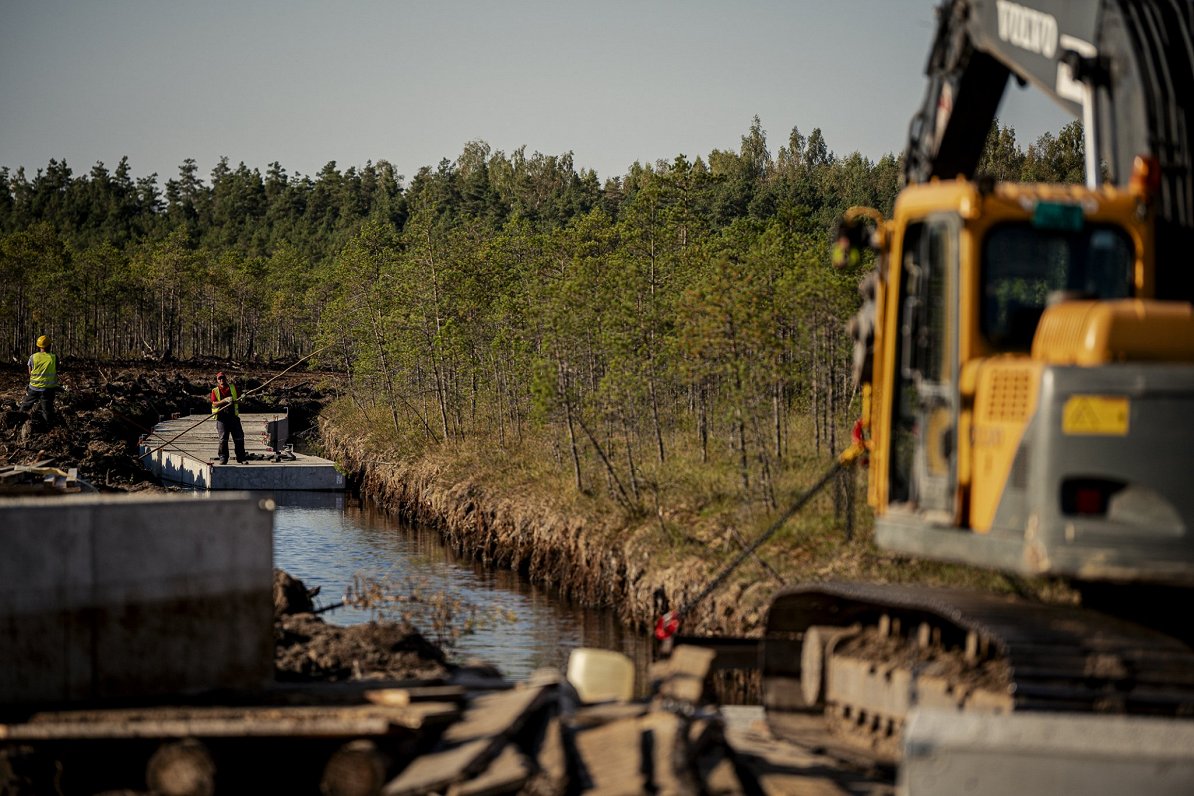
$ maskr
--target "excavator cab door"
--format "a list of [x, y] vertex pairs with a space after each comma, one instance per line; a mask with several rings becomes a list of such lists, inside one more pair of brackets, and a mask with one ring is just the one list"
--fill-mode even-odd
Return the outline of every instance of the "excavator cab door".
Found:
[[958, 422], [957, 285], [960, 221], [956, 216], [940, 215], [907, 225], [901, 249], [899, 357], [896, 372], [895, 407], [890, 496], [893, 501], [936, 523], [954, 524], [957, 514], [957, 430]]

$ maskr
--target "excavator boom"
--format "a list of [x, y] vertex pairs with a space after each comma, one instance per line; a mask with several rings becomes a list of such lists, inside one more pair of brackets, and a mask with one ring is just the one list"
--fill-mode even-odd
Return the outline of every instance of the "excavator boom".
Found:
[[[974, 178], [984, 143], [1010, 78], [1032, 85], [1084, 122], [1088, 185], [1093, 188], [1104, 172], [1112, 184], [1127, 185], [1137, 157], [1153, 158], [1159, 170], [1156, 225], [1158, 250], [1185, 253], [1194, 243], [1194, 120], [1190, 116], [1190, 97], [1194, 97], [1194, 5], [1184, 0], [1021, 0], [955, 0], [938, 8], [939, 24], [927, 65], [928, 87], [921, 107], [912, 119], [905, 157], [905, 181], [911, 185], [937, 179]], [[1194, 300], [1194, 280], [1188, 267], [1166, 271], [1158, 295]]]

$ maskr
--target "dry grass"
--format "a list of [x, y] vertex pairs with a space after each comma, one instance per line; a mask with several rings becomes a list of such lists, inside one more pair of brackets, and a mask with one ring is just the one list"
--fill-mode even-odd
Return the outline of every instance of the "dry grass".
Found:
[[[757, 483], [745, 493], [728, 455], [702, 463], [688, 436], [666, 439], [666, 462], [639, 461], [639, 497], [634, 511], [619, 505], [598, 457], [588, 448], [582, 465], [584, 488], [578, 491], [565, 450], [543, 430], [524, 435], [521, 444], [502, 446], [478, 439], [433, 446], [416, 437], [398, 438], [384, 416], [341, 402], [324, 412], [323, 431], [336, 458], [364, 476], [364, 490], [406, 518], [438, 525], [452, 545], [497, 564], [516, 567], [586, 603], [615, 606], [626, 622], [649, 626], [665, 604], [672, 609], [686, 603], [776, 519], [832, 462], [827, 450], [818, 456], [811, 445], [790, 452], [773, 479], [774, 509]], [[828, 487], [733, 573], [692, 615], [692, 630], [745, 634], [759, 629], [771, 594], [782, 584], [843, 579], [889, 582], [918, 582], [1005, 592], [1026, 590], [1047, 599], [1067, 599], [1066, 588], [1051, 582], [1023, 583], [998, 574], [958, 565], [904, 559], [878, 550], [871, 541], [871, 515], [865, 503], [865, 474], [854, 477], [855, 510], [854, 535], [847, 540], [843, 482], [838, 502]], [[793, 439], [810, 439], [799, 418], [794, 421]]]

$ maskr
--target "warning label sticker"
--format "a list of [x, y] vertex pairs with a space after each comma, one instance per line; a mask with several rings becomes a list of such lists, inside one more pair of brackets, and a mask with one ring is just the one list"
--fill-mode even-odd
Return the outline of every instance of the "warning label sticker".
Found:
[[1130, 401], [1125, 397], [1086, 395], [1074, 395], [1067, 400], [1063, 408], [1062, 423], [1062, 432], [1067, 435], [1085, 435], [1126, 436], [1129, 429]]

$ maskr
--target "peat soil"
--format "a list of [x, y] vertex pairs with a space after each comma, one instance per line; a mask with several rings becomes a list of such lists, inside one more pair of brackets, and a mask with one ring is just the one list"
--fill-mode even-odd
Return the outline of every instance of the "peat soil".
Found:
[[[138, 442], [157, 422], [175, 415], [209, 412], [208, 394], [214, 385], [214, 373], [221, 367], [198, 364], [165, 366], [67, 362], [60, 364], [62, 386], [56, 398], [57, 423], [48, 428], [35, 407], [31, 414], [18, 410], [28, 379], [23, 366], [6, 365], [0, 369], [0, 465], [29, 465], [45, 462], [62, 469], [77, 467], [79, 476], [100, 491], [127, 492], [161, 488], [138, 460]], [[292, 441], [300, 448], [326, 398], [319, 386], [329, 375], [298, 372], [284, 374], [244, 400], [240, 411], [248, 413], [289, 412]], [[225, 366], [242, 394], [255, 390], [287, 366], [283, 365], [271, 370], [238, 372]]]
[[427, 640], [411, 624], [395, 622], [373, 622], [346, 627], [329, 624], [316, 615], [311, 592], [301, 581], [280, 570], [275, 570], [273, 591], [275, 623], [275, 678], [285, 682], [327, 682], [382, 679], [397, 680], [431, 680], [444, 678], [458, 667], [448, 663], [444, 651]]

